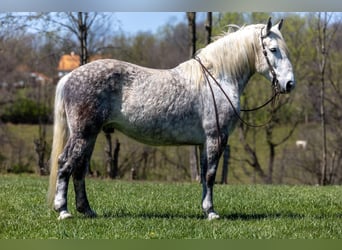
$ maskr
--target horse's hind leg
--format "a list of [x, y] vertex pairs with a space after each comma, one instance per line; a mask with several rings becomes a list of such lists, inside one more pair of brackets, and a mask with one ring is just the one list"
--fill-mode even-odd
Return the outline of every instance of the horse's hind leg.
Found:
[[59, 159], [59, 170], [57, 180], [57, 186], [55, 198], [54, 203], [54, 209], [60, 213], [59, 219], [64, 219], [72, 216], [68, 211], [67, 206], [67, 196], [69, 180], [72, 173], [73, 175], [74, 183], [76, 194], [76, 201], [78, 210], [89, 215], [92, 213], [86, 195], [84, 181], [84, 177], [93, 148], [95, 141], [94, 136], [90, 139], [84, 139], [83, 136], [71, 135], [65, 146], [64, 150]]
[[85, 177], [89, 168], [91, 155], [93, 151], [93, 149], [95, 142], [95, 138], [91, 138], [93, 139], [88, 139], [86, 143], [83, 157], [77, 165], [75, 165], [75, 168], [73, 172], [73, 180], [76, 199], [76, 205], [77, 211], [84, 214], [85, 216], [90, 217], [96, 217], [96, 213], [92, 210], [89, 204], [86, 192], [85, 183]]
[[63, 151], [58, 160], [58, 171], [56, 187], [56, 191], [54, 201], [54, 208], [60, 215], [57, 219], [65, 219], [71, 217], [71, 215], [68, 211], [67, 204], [67, 196], [69, 181], [73, 168], [73, 164], [70, 158], [71, 153], [72, 155], [73, 147], [73, 139], [70, 137], [65, 146]]

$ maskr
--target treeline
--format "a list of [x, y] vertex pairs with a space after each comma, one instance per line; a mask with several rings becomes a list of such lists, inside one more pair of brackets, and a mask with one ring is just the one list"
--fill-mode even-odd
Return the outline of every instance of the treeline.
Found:
[[[228, 24], [235, 24], [241, 26], [252, 23], [264, 23], [270, 15], [274, 21], [284, 17], [285, 21], [282, 32], [289, 49], [290, 58], [293, 63], [297, 84], [296, 90], [290, 95], [281, 97], [275, 106], [256, 112], [243, 114], [243, 118], [254, 124], [262, 123], [272, 114], [272, 122], [260, 129], [253, 129], [239, 124], [230, 142], [231, 148], [231, 157], [229, 166], [229, 178], [242, 182], [332, 184], [342, 183], [342, 97], [341, 67], [342, 60], [341, 13], [213, 13], [213, 38], [229, 30]], [[52, 122], [53, 99], [54, 87], [58, 80], [57, 68], [60, 57], [73, 51], [86, 61], [95, 56], [106, 58], [114, 58], [153, 68], [170, 68], [189, 58], [189, 39], [188, 24], [184, 12], [184, 21], [162, 25], [156, 33], [144, 32], [128, 35], [118, 29], [111, 13], [89, 13], [81, 16], [86, 33], [86, 50], [81, 46], [84, 33], [70, 29], [73, 18], [72, 13], [27, 14], [23, 16], [13, 13], [0, 15], [0, 117], [2, 122], [0, 126], [0, 135], [4, 144], [9, 141], [6, 137], [5, 123], [29, 123], [44, 125]], [[250, 82], [242, 98], [242, 107], [255, 107], [271, 95], [270, 83], [256, 75]], [[205, 45], [205, 20], [197, 20], [197, 50]], [[297, 140], [306, 141], [305, 150], [294, 145]], [[143, 157], [145, 166], [158, 157]], [[126, 162], [119, 161], [124, 171], [131, 171]], [[92, 169], [100, 168], [98, 163], [94, 163]], [[39, 78], [31, 73], [38, 73], [44, 76]], [[188, 168], [184, 180], [189, 179]], [[182, 169], [186, 167], [183, 157]], [[144, 152], [155, 151], [144, 148]], [[144, 171], [144, 176], [148, 176], [148, 170]], [[48, 151], [44, 156], [47, 163]], [[9, 158], [1, 152], [3, 158]], [[177, 159], [172, 159], [168, 156], [169, 162]]]

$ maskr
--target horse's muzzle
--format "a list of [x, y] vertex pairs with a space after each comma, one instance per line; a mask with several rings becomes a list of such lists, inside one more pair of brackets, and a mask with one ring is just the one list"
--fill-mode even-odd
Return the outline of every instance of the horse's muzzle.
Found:
[[293, 81], [288, 81], [286, 84], [286, 93], [287, 93], [291, 92], [294, 88], [295, 86], [295, 82]]

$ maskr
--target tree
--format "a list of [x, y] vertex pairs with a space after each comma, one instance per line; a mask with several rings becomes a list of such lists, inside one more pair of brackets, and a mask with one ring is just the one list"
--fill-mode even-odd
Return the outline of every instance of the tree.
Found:
[[[174, 25], [167, 24], [159, 29], [159, 33], [158, 37], [159, 43], [159, 54], [158, 58], [159, 68], [167, 68], [174, 67], [185, 60], [189, 59], [189, 50], [188, 25], [182, 22]], [[167, 57], [163, 56], [167, 54]]]
[[58, 25], [63, 28], [70, 32], [76, 37], [79, 45], [78, 49], [80, 57], [80, 65], [87, 64], [89, 56], [88, 51], [89, 50], [88, 45], [88, 39], [89, 41], [88, 34], [91, 28], [98, 15], [97, 13], [93, 13], [75, 12], [70, 12], [68, 13], [60, 13], [59, 15], [55, 16], [50, 15], [48, 20], [49, 20], [53, 23]]
[[216, 35], [221, 35], [222, 33], [227, 31], [227, 25], [236, 25], [241, 26], [245, 24], [246, 22], [245, 18], [243, 13], [239, 13], [229, 12], [227, 13], [220, 13], [217, 18], [217, 25], [216, 23], [213, 27], [213, 33]]
[[206, 34], [206, 44], [207, 44], [211, 43], [212, 35], [212, 12], [207, 12], [207, 16], [205, 24]]
[[188, 25], [189, 49], [189, 58], [192, 58], [193, 56], [196, 52], [196, 43], [197, 39], [196, 34], [196, 12], [187, 12]]
[[107, 144], [105, 148], [106, 158], [106, 166], [107, 174], [109, 178], [114, 179], [118, 177], [119, 172], [118, 161], [119, 157], [120, 145], [119, 140], [116, 140], [115, 147], [113, 150], [112, 146], [111, 135], [114, 131], [114, 129], [107, 129], [103, 132], [105, 132], [105, 136]]
[[333, 39], [338, 29], [338, 26], [328, 27], [334, 14], [324, 13], [317, 13], [316, 22], [316, 40], [317, 58], [319, 69], [319, 79], [321, 87], [320, 92], [320, 108], [321, 124], [322, 146], [321, 178], [320, 184], [323, 185], [331, 184], [328, 175], [327, 168], [328, 170], [327, 153], [327, 131], [326, 126], [327, 122], [326, 117], [326, 103], [325, 105], [326, 98], [326, 72], [328, 61], [330, 58], [330, 51]]
[[[196, 51], [196, 44], [197, 40], [196, 33], [196, 12], [187, 12], [188, 26], [188, 36], [189, 58], [191, 58], [195, 55]], [[192, 181], [199, 180], [199, 172], [198, 170], [199, 162], [197, 146], [192, 146], [190, 149], [189, 160], [191, 179]]]

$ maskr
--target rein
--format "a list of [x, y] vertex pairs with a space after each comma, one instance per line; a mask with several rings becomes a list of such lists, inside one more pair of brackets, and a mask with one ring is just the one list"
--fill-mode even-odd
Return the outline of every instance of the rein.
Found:
[[[270, 123], [272, 117], [266, 122], [262, 124], [252, 124], [244, 120], [240, 115], [227, 94], [217, 80], [205, 66], [199, 57], [195, 56], [194, 58], [200, 65], [203, 73], [210, 89], [211, 94], [213, 99], [215, 112], [216, 122], [218, 132], [219, 136], [221, 134], [220, 130], [219, 121], [218, 111], [214, 93], [209, 77], [214, 81], [224, 95], [231, 106], [235, 115], [239, 121], [246, 125], [250, 127], [258, 128], [259, 127], [263, 127]], [[266, 35], [260, 37], [262, 47], [265, 58], [273, 78], [272, 81], [273, 90], [273, 94], [270, 99], [263, 104], [255, 108], [249, 109], [240, 109], [240, 111], [247, 112], [255, 111], [260, 109], [264, 107], [270, 103], [274, 106], [276, 100], [280, 93], [279, 84], [276, 73], [273, 66], [272, 66], [268, 57], [266, 49], [264, 44], [262, 40], [268, 36]], [[262, 33], [263, 28], [260, 32]], [[220, 138], [220, 136], [217, 137]]]

